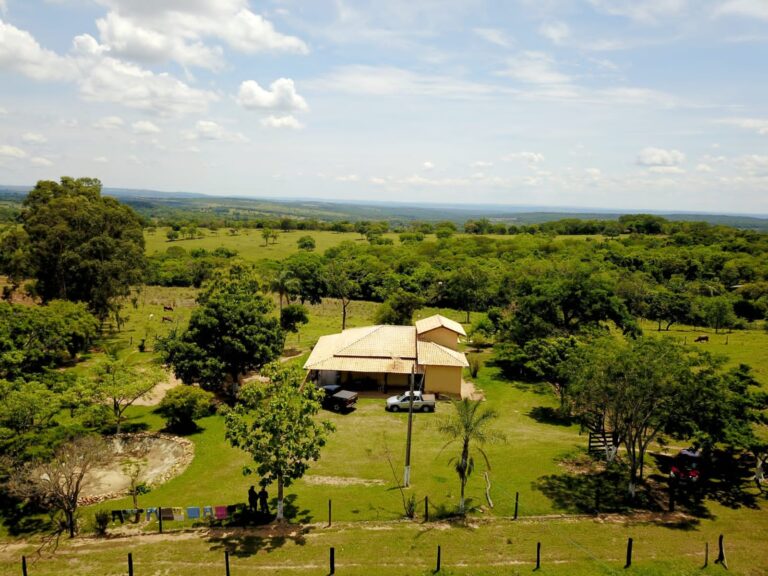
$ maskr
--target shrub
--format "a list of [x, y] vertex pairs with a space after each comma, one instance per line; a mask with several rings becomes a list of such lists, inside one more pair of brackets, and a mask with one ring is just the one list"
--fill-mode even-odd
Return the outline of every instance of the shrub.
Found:
[[165, 418], [169, 429], [180, 431], [190, 431], [196, 428], [195, 420], [208, 415], [212, 412], [214, 395], [207, 391], [194, 386], [184, 385], [169, 390], [156, 411]]
[[469, 368], [470, 374], [472, 378], [476, 378], [483, 364], [480, 358], [476, 355], [470, 355], [468, 358]]
[[99, 510], [94, 514], [95, 522], [95, 531], [98, 536], [102, 536], [106, 535], [107, 529], [110, 519], [110, 514], [105, 510]]

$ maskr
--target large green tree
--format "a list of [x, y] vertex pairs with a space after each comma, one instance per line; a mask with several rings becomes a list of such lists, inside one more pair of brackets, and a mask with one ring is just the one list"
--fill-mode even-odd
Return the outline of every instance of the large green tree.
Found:
[[304, 382], [304, 374], [296, 369], [273, 364], [265, 372], [269, 379], [268, 385], [256, 382], [245, 384], [240, 391], [237, 405], [225, 415], [227, 437], [234, 447], [241, 448], [253, 458], [255, 466], [245, 468], [246, 473], [258, 472], [263, 486], [277, 483], [277, 520], [284, 520], [284, 488], [303, 476], [312, 461], [317, 460], [329, 434], [334, 428], [330, 422], [316, 420], [316, 416], [320, 409], [323, 391], [311, 384]]
[[212, 390], [222, 389], [229, 383], [231, 393], [236, 392], [241, 376], [248, 371], [259, 368], [279, 357], [284, 346], [284, 334], [277, 318], [271, 315], [273, 304], [259, 292], [260, 287], [251, 270], [234, 266], [227, 274], [214, 279], [198, 298], [200, 305], [192, 314], [188, 328], [180, 334], [172, 334], [162, 345], [165, 360], [172, 366], [177, 377], [187, 384], [198, 383], [204, 388]]
[[40, 180], [24, 201], [22, 219], [29, 245], [29, 269], [35, 280], [35, 292], [45, 301], [60, 299], [85, 302], [102, 321], [118, 309], [117, 298], [128, 295], [132, 286], [141, 282], [145, 265], [142, 226], [139, 216], [129, 207], [112, 198], [101, 196], [101, 182], [93, 178], [74, 178], [63, 177], [60, 182]]

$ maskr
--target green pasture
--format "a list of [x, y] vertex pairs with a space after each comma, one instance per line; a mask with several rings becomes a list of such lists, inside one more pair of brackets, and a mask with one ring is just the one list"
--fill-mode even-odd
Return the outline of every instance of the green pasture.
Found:
[[[254, 261], [265, 259], [281, 260], [298, 251], [297, 241], [300, 237], [309, 235], [315, 239], [316, 245], [315, 251], [320, 253], [345, 241], [368, 242], [357, 233], [347, 232], [343, 233], [327, 231], [279, 231], [279, 236], [275, 243], [270, 242], [266, 246], [259, 229], [242, 229], [232, 236], [225, 228], [212, 232], [206, 229], [199, 229], [203, 238], [185, 239], [168, 242], [166, 235], [168, 228], [159, 228], [152, 232], [145, 232], [146, 254], [150, 255], [160, 252], [165, 252], [170, 246], [177, 246], [189, 251], [198, 248], [203, 248], [210, 251], [223, 247], [236, 250], [241, 257], [247, 260]], [[399, 242], [397, 234], [391, 233], [384, 236], [393, 239], [395, 243]]]

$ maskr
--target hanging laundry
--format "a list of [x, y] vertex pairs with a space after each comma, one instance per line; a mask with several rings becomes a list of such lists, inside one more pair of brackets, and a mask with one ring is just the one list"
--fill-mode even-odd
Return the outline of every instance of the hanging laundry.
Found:
[[227, 506], [215, 506], [214, 509], [214, 517], [218, 520], [222, 520], [227, 518], [228, 516]]
[[189, 507], [186, 509], [187, 517], [190, 519], [199, 519], [201, 515], [201, 512], [200, 507]]
[[173, 520], [176, 521], [184, 521], [185, 518], [183, 509], [180, 507], [174, 507], [173, 509], [172, 507], [173, 515]]

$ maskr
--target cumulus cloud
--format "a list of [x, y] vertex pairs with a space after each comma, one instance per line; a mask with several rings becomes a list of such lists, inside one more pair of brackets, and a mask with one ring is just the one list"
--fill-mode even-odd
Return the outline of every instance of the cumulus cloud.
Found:
[[696, 171], [698, 172], [709, 173], [713, 171], [713, 168], [709, 165], [705, 163], [699, 163], [696, 167]]
[[7, 70], [19, 73], [38, 81], [64, 81], [76, 79], [78, 73], [77, 68], [72, 60], [61, 56], [42, 47], [29, 32], [17, 28], [10, 24], [0, 21], [0, 70]]
[[558, 85], [567, 84], [571, 81], [570, 77], [558, 71], [554, 59], [542, 52], [530, 51], [525, 51], [507, 60], [507, 68], [497, 73], [502, 76], [508, 76], [526, 84], [547, 85]]
[[37, 166], [47, 167], [53, 165], [52, 161], [44, 157], [30, 157], [30, 163]]
[[490, 43], [505, 48], [509, 48], [513, 43], [502, 30], [494, 28], [474, 28], [473, 31], [477, 36]]
[[741, 118], [726, 118], [718, 120], [719, 123], [734, 126], [745, 129], [754, 131], [762, 135], [768, 135], [768, 119], [740, 117]]
[[9, 145], [0, 145], [0, 156], [3, 157], [18, 159], [27, 158], [27, 153], [23, 150], [17, 147]]
[[430, 170], [434, 169], [434, 164], [430, 161], [425, 161], [424, 163], [423, 161], [422, 167], [426, 170]]
[[522, 160], [530, 164], [536, 164], [544, 161], [544, 157], [541, 153], [526, 151], [522, 151], [520, 152], [511, 153], [502, 158], [506, 161]]
[[246, 136], [238, 132], [229, 131], [214, 121], [200, 120], [196, 124], [194, 129], [184, 133], [185, 138], [192, 140], [226, 141], [236, 143], [244, 143], [249, 141]]
[[154, 113], [163, 116], [176, 116], [204, 112], [210, 102], [217, 100], [217, 96], [211, 92], [194, 88], [166, 73], [155, 73], [133, 64], [104, 55], [99, 44], [91, 36], [83, 35], [75, 39], [76, 50], [82, 57], [83, 76], [79, 82], [80, 92], [84, 99], [91, 101], [116, 103], [127, 107]]
[[672, 149], [664, 149], [652, 147], [646, 147], [637, 155], [637, 164], [648, 168], [653, 171], [672, 173], [672, 171], [667, 169], [677, 167], [685, 161], [685, 156], [682, 152]]
[[155, 134], [161, 132], [160, 128], [150, 121], [143, 120], [132, 123], [132, 129], [135, 134]]
[[297, 130], [303, 128], [303, 124], [292, 115], [279, 116], [271, 115], [261, 120], [261, 125], [272, 128], [285, 128]]
[[123, 119], [117, 116], [107, 116], [99, 119], [92, 124], [92, 128], [108, 130], [116, 129], [122, 127], [124, 123]]
[[154, 63], [172, 60], [186, 66], [218, 69], [223, 66], [223, 48], [214, 42], [225, 42], [231, 49], [245, 53], [280, 52], [306, 54], [309, 48], [301, 39], [278, 32], [270, 21], [250, 10], [248, 0], [155, 0], [98, 0], [110, 9], [106, 16], [97, 21], [100, 41], [115, 55], [146, 63]]
[[293, 80], [285, 78], [279, 78], [270, 84], [269, 90], [262, 88], [256, 81], [250, 80], [241, 83], [236, 101], [243, 107], [247, 109], [272, 109], [290, 111], [304, 111], [308, 109], [305, 99], [296, 92]]
[[559, 21], [543, 23], [539, 28], [540, 35], [557, 45], [561, 45], [570, 35], [570, 28], [565, 22]]
[[43, 144], [47, 142], [47, 138], [43, 135], [36, 133], [28, 132], [23, 134], [21, 138], [24, 142], [36, 144]]
[[471, 163], [471, 167], [474, 168], [488, 168], [493, 166], [493, 162], [486, 161], [482, 160], [478, 160]]
[[336, 181], [343, 182], [357, 182], [359, 179], [358, 175], [354, 174], [348, 174], [346, 175], [340, 175], [335, 178]]

